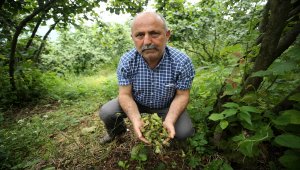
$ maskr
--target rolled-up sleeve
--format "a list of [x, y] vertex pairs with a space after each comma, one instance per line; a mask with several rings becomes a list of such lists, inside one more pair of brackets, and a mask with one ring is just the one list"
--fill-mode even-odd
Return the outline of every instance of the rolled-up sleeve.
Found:
[[128, 61], [124, 59], [124, 58], [123, 56], [120, 60], [119, 65], [118, 63], [117, 74], [118, 82], [119, 86], [123, 86], [128, 85], [132, 83], [132, 78], [131, 69], [130, 69]]
[[190, 59], [188, 58], [185, 62], [181, 64], [179, 68], [180, 68], [179, 73], [180, 71], [176, 85], [176, 89], [183, 90], [185, 90], [190, 89], [195, 75], [195, 71], [192, 63]]

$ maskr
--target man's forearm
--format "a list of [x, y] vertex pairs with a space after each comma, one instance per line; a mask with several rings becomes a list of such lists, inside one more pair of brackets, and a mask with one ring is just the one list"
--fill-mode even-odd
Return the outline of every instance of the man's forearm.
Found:
[[126, 114], [128, 118], [129, 118], [131, 122], [135, 122], [135, 120], [140, 119], [141, 116], [140, 116], [138, 108], [136, 103], [131, 96], [127, 95], [119, 95], [118, 100], [119, 98], [119, 102], [123, 110]]
[[189, 100], [189, 91], [188, 93], [176, 95], [170, 106], [169, 110], [166, 116], [165, 121], [168, 121], [173, 123], [174, 125], [178, 118], [181, 114], [186, 108], [188, 104]]

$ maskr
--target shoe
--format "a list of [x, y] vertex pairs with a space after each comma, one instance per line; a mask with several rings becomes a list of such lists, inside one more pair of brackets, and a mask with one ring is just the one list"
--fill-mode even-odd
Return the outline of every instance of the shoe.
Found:
[[104, 144], [109, 143], [113, 141], [115, 137], [115, 136], [116, 135], [112, 136], [107, 133], [108, 134], [104, 135], [101, 139], [100, 137], [100, 144]]

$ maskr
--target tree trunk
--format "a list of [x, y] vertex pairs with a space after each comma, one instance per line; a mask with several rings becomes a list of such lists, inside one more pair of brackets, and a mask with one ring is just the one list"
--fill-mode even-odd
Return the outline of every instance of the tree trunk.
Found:
[[[270, 15], [267, 26], [266, 32], [264, 33], [259, 54], [258, 55], [255, 60], [254, 66], [249, 75], [253, 73], [258, 71], [265, 70], [273, 63], [273, 61], [281, 55], [282, 53], [275, 55], [277, 50], [278, 44], [282, 33], [286, 25], [288, 17], [289, 11], [291, 10], [291, 6], [290, 1], [284, 0], [269, 0], [270, 6]], [[252, 77], [248, 76], [243, 86], [243, 90], [241, 92], [242, 96], [248, 92], [257, 90], [263, 80], [262, 77]]]
[[30, 21], [37, 15], [44, 10], [48, 8], [52, 8], [49, 6], [56, 1], [58, 0], [50, 0], [43, 6], [41, 6], [35, 9], [32, 14], [29, 15], [22, 20], [16, 28], [11, 44], [11, 46], [9, 58], [9, 74], [11, 87], [12, 91], [16, 91], [16, 86], [14, 77], [15, 67], [15, 55], [17, 44], [18, 38], [22, 30], [26, 25], [29, 21]]
[[34, 56], [34, 60], [38, 63], [40, 59], [40, 54], [43, 49], [45, 42], [47, 39], [49, 35], [55, 27], [59, 21], [58, 19], [57, 21], [54, 21], [56, 22], [52, 25], [51, 26], [47, 32], [44, 36], [39, 48], [36, 53], [35, 58]]
[[31, 45], [33, 40], [40, 25], [45, 16], [46, 11], [39, 19], [36, 24], [33, 30], [30, 38], [26, 45], [25, 50], [26, 52], [30, 46]]
[[277, 113], [277, 115], [280, 111], [289, 110], [287, 109], [292, 109], [294, 104], [298, 102], [289, 100], [289, 97], [297, 93], [300, 93], [300, 84], [299, 86], [295, 88], [292, 92], [290, 92], [288, 96], [286, 96], [284, 100], [283, 100], [275, 106], [272, 110], [272, 112]]

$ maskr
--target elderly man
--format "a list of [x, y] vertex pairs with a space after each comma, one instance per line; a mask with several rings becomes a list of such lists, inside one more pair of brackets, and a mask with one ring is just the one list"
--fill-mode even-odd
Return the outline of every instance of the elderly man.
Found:
[[135, 48], [123, 55], [120, 60], [117, 71], [119, 87], [119, 93], [118, 98], [114, 99], [103, 105], [100, 111], [100, 117], [106, 126], [107, 134], [100, 140], [101, 144], [110, 142], [117, 136], [126, 132], [126, 128], [123, 118], [128, 117], [132, 124], [135, 133], [139, 140], [148, 143], [141, 132], [144, 123], [141, 118], [141, 113], [158, 113], [163, 119], [163, 127], [167, 130], [169, 138], [184, 139], [194, 134], [194, 129], [191, 120], [186, 112], [186, 108], [188, 104], [191, 85], [194, 77], [195, 72], [192, 63], [188, 56], [176, 49], [166, 45], [170, 36], [170, 32], [167, 27], [165, 19], [155, 12], [141, 12], [133, 20], [131, 28], [131, 37], [135, 44]]

